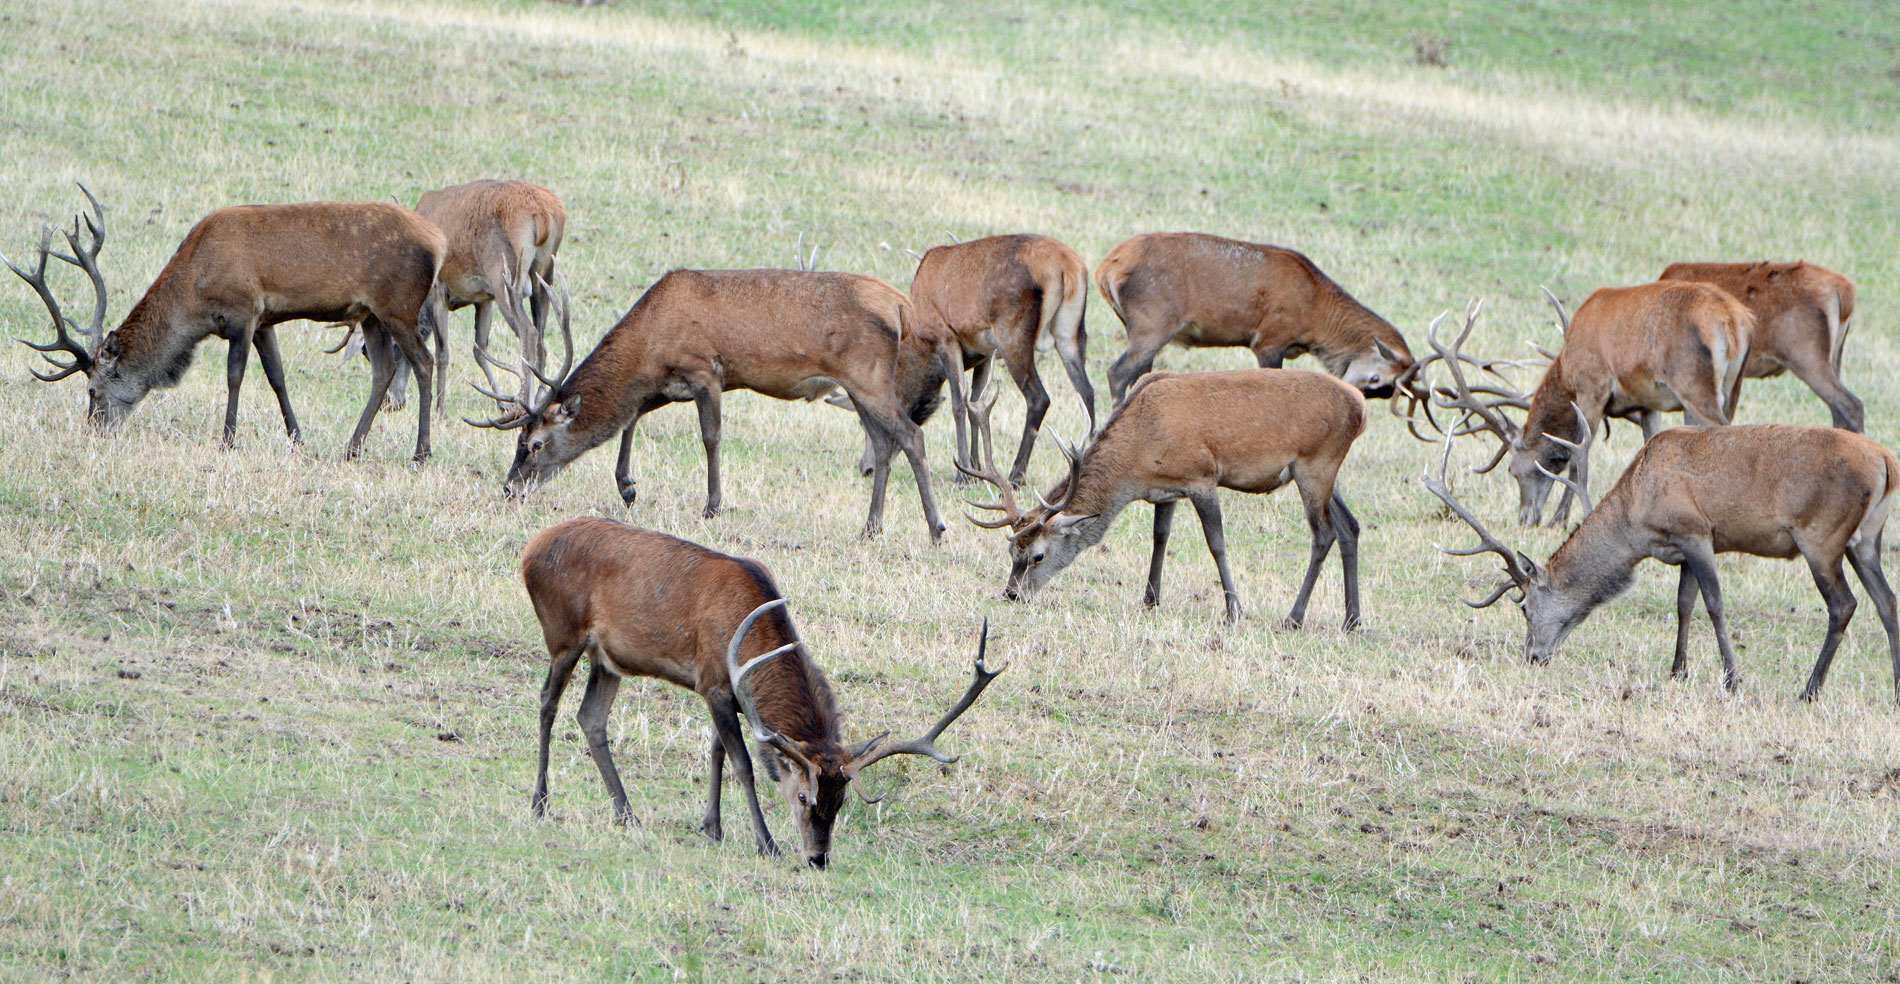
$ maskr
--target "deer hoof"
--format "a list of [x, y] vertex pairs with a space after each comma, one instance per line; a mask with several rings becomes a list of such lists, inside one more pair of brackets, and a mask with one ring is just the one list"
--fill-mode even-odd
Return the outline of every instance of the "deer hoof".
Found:
[[723, 833], [722, 824], [717, 821], [707, 821], [700, 826], [700, 832], [715, 844], [723, 842]]
[[701, 515], [703, 519], [709, 519], [716, 518], [720, 513], [721, 509], [720, 505], [713, 503], [708, 503], [703, 509]]
[[621, 485], [619, 489], [619, 493], [624, 505], [631, 507], [635, 502], [637, 497], [637, 488], [633, 482], [626, 482]]

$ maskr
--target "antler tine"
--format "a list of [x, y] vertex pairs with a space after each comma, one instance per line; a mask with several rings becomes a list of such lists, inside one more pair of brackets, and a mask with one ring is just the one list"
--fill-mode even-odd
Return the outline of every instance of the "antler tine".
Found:
[[[1388, 401], [1388, 410], [1391, 415], [1406, 421], [1408, 430], [1414, 438], [1427, 443], [1435, 443], [1437, 439], [1419, 433], [1416, 414], [1421, 407], [1425, 409], [1426, 422], [1434, 431], [1443, 432], [1430, 412], [1430, 385], [1425, 371], [1431, 363], [1441, 360], [1442, 356], [1435, 351], [1417, 360], [1394, 381], [1394, 399]], [[1427, 332], [1435, 331], [1437, 326], [1450, 312], [1446, 311], [1433, 319]], [[1401, 411], [1398, 395], [1402, 392], [1405, 396], [1405, 407]]]
[[[1548, 432], [1543, 435], [1554, 442], [1571, 450], [1573, 454], [1573, 460], [1578, 456], [1587, 457], [1594, 438], [1594, 430], [1580, 405], [1573, 400], [1571, 406], [1578, 419], [1583, 437], [1581, 443], [1571, 441]], [[1582, 503], [1583, 515], [1587, 516], [1593, 509], [1593, 503], [1581, 485], [1563, 474], [1551, 472], [1539, 461], [1536, 465], [1538, 471], [1565, 486]]]
[[574, 353], [571, 332], [571, 300], [562, 270], [556, 269], [554, 285], [535, 273], [535, 281], [550, 295], [550, 301], [557, 308], [564, 347], [564, 360], [562, 370], [552, 378], [542, 374], [539, 369], [531, 364], [526, 364], [526, 368], [548, 389], [550, 395], [558, 391], [572, 369]]
[[955, 705], [937, 721], [935, 725], [921, 737], [867, 751], [846, 766], [846, 772], [854, 777], [864, 769], [888, 756], [899, 754], [913, 754], [924, 755], [944, 764], [956, 762], [958, 757], [944, 752], [936, 747], [934, 742], [946, 729], [974, 704], [993, 679], [1006, 670], [1007, 665], [992, 671], [985, 664], [989, 620], [985, 617], [976, 657], [972, 682]]
[[[1447, 434], [1441, 459], [1440, 476], [1435, 479], [1428, 474], [1421, 476], [1421, 482], [1426, 489], [1441, 500], [1454, 515], [1473, 529], [1480, 539], [1476, 547], [1455, 550], [1439, 547], [1442, 552], [1454, 556], [1469, 556], [1484, 552], [1496, 553], [1504, 563], [1505, 570], [1513, 585], [1522, 591], [1531, 579], [1519, 561], [1516, 552], [1504, 545], [1453, 496], [1444, 481], [1445, 472], [1448, 465], [1453, 437]], [[1504, 592], [1500, 589], [1475, 607], [1485, 607], [1495, 602]]]
[[485, 389], [478, 384], [470, 384], [478, 393], [496, 402], [501, 413], [497, 416], [481, 422], [464, 416], [463, 421], [474, 427], [507, 430], [521, 427], [534, 415], [534, 411], [518, 397], [503, 395], [491, 369], [496, 369], [519, 378], [519, 373], [496, 360], [478, 344], [473, 347], [477, 364], [488, 381], [491, 388]]
[[1545, 285], [1540, 285], [1540, 289], [1544, 293], [1556, 310], [1559, 320], [1560, 334], [1567, 336], [1569, 328], [1569, 323], [1567, 315], [1561, 302]]
[[731, 691], [750, 727], [754, 741], [770, 745], [809, 771], [811, 764], [795, 743], [764, 724], [754, 703], [748, 679], [756, 669], [801, 645], [794, 635], [794, 640], [749, 661], [742, 666], [738, 662], [738, 654], [743, 642], [757, 621], [768, 611], [788, 606], [788, 600], [780, 597], [759, 605], [742, 620], [728, 645], [726, 663]]
[[1064, 495], [1059, 503], [1050, 504], [1037, 492], [1038, 499], [1050, 510], [1051, 515], [1064, 512], [1073, 499], [1079, 485], [1083, 460], [1086, 450], [1072, 445], [1052, 430], [1051, 435], [1058, 448], [1067, 460], [1069, 468]]
[[[72, 231], [63, 231], [64, 237], [73, 251], [73, 255], [53, 254], [62, 260], [78, 266], [87, 273], [94, 287], [95, 303], [91, 329], [80, 332], [88, 338], [92, 353], [96, 352], [102, 340], [108, 300], [105, 280], [97, 265], [97, 257], [103, 246], [105, 235], [105, 222], [103, 207], [95, 196], [82, 184], [77, 184], [92, 207], [93, 215], [75, 215]], [[91, 238], [90, 246], [82, 247], [79, 241], [80, 226], [82, 221]]]
[[[1464, 409], [1467, 413], [1467, 421], [1473, 413], [1482, 421], [1482, 425], [1466, 429], [1467, 433], [1490, 432], [1507, 446], [1518, 438], [1518, 429], [1496, 411], [1499, 405], [1511, 405], [1512, 400], [1524, 398], [1522, 394], [1512, 393], [1503, 401], [1488, 402], [1479, 398], [1466, 379], [1460, 363], [1471, 361], [1462, 356], [1461, 349], [1473, 331], [1484, 303], [1484, 298], [1476, 298], [1468, 309], [1463, 329], [1448, 350], [1437, 338], [1435, 330], [1428, 332], [1428, 343], [1441, 357], [1451, 374], [1456, 390], [1453, 394], [1437, 388], [1433, 393], [1440, 406], [1449, 409]], [[1495, 462], [1484, 470], [1495, 466]]]
[[[45, 374], [34, 369], [28, 371], [36, 378], [45, 382], [54, 382], [78, 372], [89, 372], [94, 359], [91, 346], [82, 345], [67, 332], [68, 326], [78, 332], [78, 326], [65, 316], [46, 280], [46, 267], [49, 256], [58, 255], [51, 250], [53, 228], [43, 225], [35, 268], [31, 274], [1, 254], [0, 261], [35, 291], [51, 316], [56, 333], [54, 341], [43, 344], [20, 338], [16, 340], [41, 354], [58, 371]], [[66, 352], [74, 357], [70, 362], [63, 362], [53, 357], [55, 352]]]
[[960, 472], [985, 482], [997, 488], [1000, 498], [998, 503], [969, 503], [979, 508], [1005, 513], [1005, 519], [998, 523], [987, 523], [965, 515], [971, 522], [981, 528], [992, 529], [1007, 525], [1013, 526], [1022, 519], [1023, 514], [1017, 505], [1010, 485], [1001, 475], [994, 462], [993, 443], [990, 439], [989, 413], [1000, 396], [1000, 387], [992, 387], [988, 399], [969, 404], [969, 410], [973, 425], [972, 443], [980, 450], [982, 461], [974, 463], [980, 467], [967, 467], [960, 462], [953, 462]]

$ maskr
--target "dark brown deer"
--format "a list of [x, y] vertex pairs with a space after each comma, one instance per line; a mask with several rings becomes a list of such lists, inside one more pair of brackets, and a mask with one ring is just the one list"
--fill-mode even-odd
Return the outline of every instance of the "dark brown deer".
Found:
[[730, 556], [667, 535], [596, 517], [567, 521], [536, 534], [523, 552], [522, 573], [552, 660], [542, 692], [537, 773], [531, 808], [537, 816], [546, 814], [550, 736], [560, 696], [583, 653], [591, 666], [578, 719], [621, 825], [633, 816], [609, 749], [606, 722], [622, 677], [648, 676], [691, 689], [706, 701], [716, 733], [709, 750], [708, 802], [701, 829], [715, 843], [723, 839], [720, 804], [723, 765], [729, 757], [747, 800], [757, 851], [764, 856], [779, 854], [760, 807], [739, 715], [742, 711], [803, 838], [805, 862], [820, 869], [828, 865], [832, 828], [848, 788], [868, 767], [891, 755], [916, 753], [946, 764], [958, 760], [934, 746], [942, 732], [972, 706], [997, 674], [986, 666], [987, 620], [979, 642], [972, 683], [957, 704], [920, 738], [883, 746], [886, 733], [845, 746], [830, 685], [799, 639], [777, 585], [763, 563]]
[[1334, 375], [1370, 396], [1390, 396], [1415, 361], [1402, 336], [1389, 323], [1356, 301], [1303, 255], [1292, 250], [1196, 233], [1138, 235], [1114, 247], [1096, 269], [1097, 287], [1127, 328], [1127, 349], [1109, 369], [1109, 387], [1118, 407], [1134, 379], [1149, 371], [1156, 355], [1170, 341], [1190, 347], [1233, 346], [1251, 348], [1261, 368], [1279, 368], [1283, 360], [1311, 353]]
[[[429, 456], [429, 371], [434, 363], [423, 340], [439, 317], [440, 295], [432, 290], [445, 248], [442, 232], [408, 208], [377, 202], [334, 202], [239, 206], [216, 210], [193, 227], [159, 275], [116, 330], [105, 334], [106, 285], [96, 261], [105, 236], [103, 208], [82, 186], [94, 211], [83, 220], [88, 241], [82, 246], [79, 219], [65, 235], [73, 255], [52, 252], [50, 227], [42, 236], [37, 264], [31, 274], [8, 261], [6, 265], [34, 288], [53, 317], [56, 339], [48, 344], [26, 343], [44, 354], [58, 371], [34, 376], [49, 382], [83, 371], [88, 377], [88, 418], [98, 424], [116, 427], [151, 389], [175, 386], [191, 363], [197, 344], [213, 334], [229, 341], [227, 405], [222, 440], [227, 447], [235, 442], [239, 392], [251, 347], [255, 346], [293, 442], [301, 441], [301, 431], [291, 406], [274, 329], [281, 322], [304, 319], [363, 324], [373, 367], [371, 394], [349, 444], [349, 457], [359, 453], [401, 358], [417, 369], [422, 395], [415, 459]], [[82, 268], [93, 281], [96, 301], [91, 327], [83, 330], [64, 317], [44, 277], [49, 255]], [[84, 345], [66, 331], [70, 326], [87, 340]], [[54, 352], [68, 353], [70, 362], [54, 360]]]
[[526, 496], [583, 453], [618, 434], [622, 438], [615, 479], [624, 502], [632, 504], [637, 490], [629, 472], [633, 429], [643, 414], [670, 403], [692, 400], [697, 406], [708, 466], [706, 517], [717, 515], [722, 503], [719, 461], [721, 393], [742, 388], [784, 400], [815, 400], [840, 387], [846, 391], [877, 451], [866, 537], [880, 532], [891, 451], [901, 446], [915, 475], [931, 540], [936, 542], [944, 530], [931, 489], [921, 430], [905, 416], [895, 391], [900, 338], [910, 332], [913, 316], [906, 296], [876, 278], [841, 273], [770, 270], [712, 271], [674, 270], [655, 283], [573, 372], [541, 379], [549, 388], [541, 402], [530, 404], [494, 391], [483, 392], [512, 410], [479, 426], [521, 429], [517, 452], [503, 488], [508, 497]]
[[1672, 263], [1658, 279], [1694, 281], [1714, 285], [1738, 299], [1756, 317], [1750, 356], [1743, 374], [1748, 378], [1767, 378], [1790, 370], [1829, 407], [1834, 426], [1858, 432], [1864, 431], [1864, 405], [1841, 381], [1842, 354], [1855, 304], [1855, 288], [1850, 278], [1831, 270], [1807, 263], [1696, 263]]
[[[1054, 348], [1088, 415], [1092, 433], [1095, 421], [1094, 390], [1087, 374], [1085, 311], [1090, 271], [1075, 250], [1048, 236], [1024, 234], [996, 236], [931, 248], [921, 257], [909, 293], [923, 333], [936, 331], [953, 341], [944, 348], [956, 434], [956, 460], [969, 468], [975, 462], [973, 429], [967, 401], [981, 399], [998, 356], [1027, 403], [1023, 434], [1008, 475], [1011, 483], [1021, 484], [1050, 400], [1036, 368], [1037, 353]], [[974, 372], [967, 399], [962, 381], [965, 368]]]
[[[1498, 378], [1474, 389], [1463, 373], [1475, 361], [1461, 354], [1483, 304], [1477, 302], [1468, 310], [1463, 331], [1448, 349], [1436, 339], [1436, 319], [1427, 335], [1434, 361], [1442, 361], [1452, 375], [1453, 390], [1438, 390], [1439, 405], [1466, 410], [1467, 431], [1490, 433], [1501, 445], [1483, 472], [1510, 455], [1509, 472], [1520, 488], [1519, 522], [1537, 526], [1556, 475], [1568, 469], [1571, 492], [1589, 489], [1588, 455], [1575, 453], [1606, 416], [1638, 417], [1647, 438], [1658, 432], [1661, 412], [1681, 410], [1691, 425], [1724, 425], [1730, 423], [1748, 353], [1753, 317], [1738, 301], [1720, 289], [1699, 283], [1660, 282], [1623, 288], [1602, 288], [1593, 293], [1570, 320], [1553, 295], [1565, 341], [1531, 395], [1512, 392]], [[1552, 526], [1567, 520], [1572, 495], [1566, 493], [1552, 516]], [[1521, 428], [1502, 413], [1505, 407], [1523, 408], [1526, 414]]]
[[[1069, 473], [1036, 508], [1021, 511], [987, 448], [985, 468], [972, 473], [999, 488], [1001, 502], [983, 507], [1004, 513], [998, 522], [971, 521], [985, 528], [1009, 527], [1012, 565], [1004, 596], [1024, 601], [1087, 548], [1101, 541], [1120, 512], [1133, 501], [1148, 501], [1155, 505], [1153, 547], [1144, 604], [1152, 607], [1159, 602], [1162, 568], [1176, 504], [1184, 498], [1194, 505], [1221, 580], [1227, 623], [1237, 622], [1242, 610], [1227, 560], [1218, 489], [1264, 494], [1293, 481], [1301, 496], [1312, 538], [1308, 569], [1286, 625], [1299, 627], [1323, 562], [1337, 540], [1344, 570], [1345, 628], [1355, 628], [1360, 622], [1357, 570], [1359, 525], [1335, 487], [1339, 467], [1366, 425], [1366, 405], [1359, 391], [1332, 377], [1311, 371], [1258, 369], [1189, 374], [1155, 373], [1142, 378], [1086, 450], [1077, 453], [1057, 440], [1070, 462]], [[991, 400], [979, 410], [983, 433]]]
[[1723, 660], [1724, 686], [1732, 692], [1740, 684], [1713, 558], [1724, 551], [1774, 558], [1804, 558], [1828, 609], [1828, 631], [1801, 699], [1812, 700], [1818, 693], [1857, 604], [1841, 570], [1844, 556], [1872, 598], [1885, 629], [1894, 670], [1896, 699], [1900, 699], [1900, 621], [1896, 621], [1895, 598], [1881, 568], [1881, 541], [1895, 492], [1900, 489], [1900, 464], [1892, 453], [1865, 437], [1841, 429], [1772, 425], [1673, 428], [1650, 439], [1610, 491], [1542, 567], [1503, 544], [1451, 495], [1443, 476], [1423, 478], [1424, 486], [1479, 535], [1480, 545], [1453, 555], [1493, 552], [1503, 561], [1509, 580], [1473, 608], [1487, 606], [1514, 589], [1527, 620], [1525, 657], [1542, 665], [1593, 609], [1617, 596], [1631, 583], [1635, 566], [1648, 557], [1680, 567], [1677, 598], [1678, 627], [1671, 677], [1687, 675], [1688, 628], [1698, 596], [1705, 602]]

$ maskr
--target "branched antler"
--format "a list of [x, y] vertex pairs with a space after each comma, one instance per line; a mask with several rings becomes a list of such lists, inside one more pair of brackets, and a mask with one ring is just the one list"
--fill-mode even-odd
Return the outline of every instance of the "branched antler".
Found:
[[1488, 607], [1509, 591], [1516, 589], [1521, 599], [1531, 580], [1528, 562], [1515, 551], [1503, 544], [1452, 495], [1445, 481], [1454, 433], [1448, 432], [1445, 437], [1439, 476], [1435, 479], [1428, 474], [1420, 476], [1423, 486], [1442, 501], [1454, 515], [1473, 529], [1479, 537], [1479, 543], [1473, 547], [1457, 550], [1438, 547], [1443, 552], [1452, 556], [1471, 556], [1486, 552], [1495, 553], [1502, 561], [1510, 580], [1503, 583], [1487, 597], [1477, 602], [1460, 599], [1473, 608]]
[[[571, 332], [571, 301], [562, 272], [557, 269], [553, 286], [536, 276], [536, 280], [549, 294], [558, 317], [564, 346], [564, 361], [560, 372], [551, 377], [543, 374], [524, 358], [519, 361], [520, 370], [510, 368], [495, 359], [479, 344], [473, 348], [477, 363], [488, 383], [488, 388], [470, 384], [478, 393], [495, 401], [502, 413], [487, 421], [478, 421], [463, 417], [465, 422], [476, 427], [506, 430], [518, 428], [540, 416], [568, 376], [573, 366], [574, 350]], [[504, 395], [492, 370], [499, 370], [520, 379], [524, 370], [545, 386], [545, 392], [537, 404], [518, 397]]]
[[[991, 671], [986, 664], [988, 621], [985, 617], [976, 657], [972, 682], [955, 705], [938, 720], [934, 726], [918, 738], [881, 747], [867, 747], [845, 767], [846, 774], [855, 777], [865, 769], [886, 757], [901, 754], [923, 755], [945, 764], [956, 762], [958, 757], [942, 751], [933, 743], [945, 730], [975, 703], [993, 679], [1006, 670], [1007, 666]], [[870, 797], [860, 792], [867, 802], [876, 802], [877, 798]]]
[[[83, 184], [78, 186], [92, 206], [93, 214], [75, 216], [72, 230], [60, 230], [72, 250], [70, 255], [52, 249], [53, 226], [43, 226], [35, 268], [31, 274], [2, 255], [0, 261], [36, 291], [52, 318], [57, 336], [51, 343], [41, 344], [22, 339], [17, 340], [41, 354], [57, 370], [51, 373], [28, 370], [39, 380], [52, 383], [78, 372], [90, 372], [103, 337], [107, 302], [107, 287], [96, 261], [105, 237], [105, 222], [102, 205]], [[95, 297], [95, 306], [90, 329], [82, 329], [63, 313], [46, 280], [46, 266], [50, 256], [83, 269], [92, 281]], [[90, 241], [82, 246], [80, 236], [82, 220]], [[73, 358], [63, 363], [52, 355], [63, 351]], [[69, 328], [85, 339], [84, 345], [67, 332]]]

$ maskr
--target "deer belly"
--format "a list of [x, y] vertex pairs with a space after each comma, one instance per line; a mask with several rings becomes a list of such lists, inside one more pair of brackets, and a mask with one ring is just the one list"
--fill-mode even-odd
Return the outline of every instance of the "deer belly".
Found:
[[1663, 383], [1650, 379], [1638, 381], [1619, 381], [1612, 391], [1607, 410], [1613, 416], [1645, 409], [1662, 412], [1673, 412], [1682, 410], [1681, 401], [1671, 389]]

